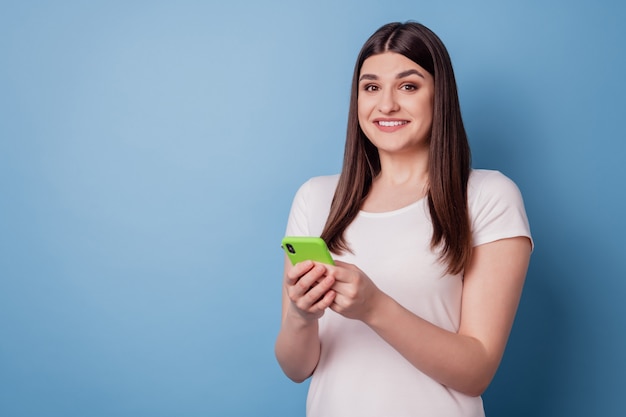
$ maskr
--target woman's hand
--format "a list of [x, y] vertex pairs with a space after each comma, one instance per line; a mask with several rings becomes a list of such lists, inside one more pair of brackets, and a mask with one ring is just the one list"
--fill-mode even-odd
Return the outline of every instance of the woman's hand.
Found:
[[380, 297], [383, 293], [379, 289], [364, 272], [354, 265], [339, 261], [336, 261], [336, 267], [329, 267], [329, 276], [333, 277], [335, 282], [332, 288], [336, 294], [330, 308], [337, 313], [342, 315], [347, 318], [361, 320], [367, 322], [369, 316], [373, 312]]
[[328, 274], [327, 265], [310, 261], [304, 261], [293, 266], [285, 254], [285, 272], [283, 282], [283, 300], [281, 329], [277, 338], [275, 349], [277, 359], [285, 374], [294, 381], [301, 382], [310, 376], [316, 367], [321, 353], [321, 346], [318, 332], [319, 328], [318, 320], [333, 301], [335, 297], [335, 291], [331, 289], [336, 280]]
[[285, 284], [286, 292], [290, 301], [290, 310], [296, 313], [306, 321], [313, 321], [318, 319], [323, 315], [325, 310], [333, 303], [336, 293], [331, 288], [335, 283], [335, 279], [333, 275], [328, 274], [327, 266], [321, 263], [310, 261], [305, 261], [295, 265], [286, 272], [285, 279]]

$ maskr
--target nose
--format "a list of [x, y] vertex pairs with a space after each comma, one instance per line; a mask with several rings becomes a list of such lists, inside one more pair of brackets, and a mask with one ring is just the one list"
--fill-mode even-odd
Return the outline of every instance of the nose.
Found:
[[395, 95], [395, 91], [392, 89], [386, 89], [381, 92], [379, 101], [378, 106], [379, 111], [384, 114], [388, 114], [399, 110], [399, 106]]

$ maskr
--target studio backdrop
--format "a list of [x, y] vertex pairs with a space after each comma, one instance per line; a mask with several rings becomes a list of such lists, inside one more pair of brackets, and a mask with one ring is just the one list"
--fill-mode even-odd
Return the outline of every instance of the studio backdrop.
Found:
[[298, 186], [311, 176], [337, 173], [341, 166], [352, 71], [360, 46], [375, 29], [390, 21], [416, 20], [432, 28], [447, 45], [454, 65], [475, 168], [498, 169], [514, 180], [523, 192], [536, 246], [515, 325], [501, 366], [484, 399], [488, 416], [622, 416], [626, 380], [626, 220], [626, 163], [625, 7], [610, 0], [497, 2], [380, 0], [316, 1], [4, 1], [0, 1], [0, 416], [43, 416], [303, 416], [307, 384], [294, 384], [283, 375], [274, 358], [273, 343], [279, 329], [283, 256], [280, 246], [291, 201]]

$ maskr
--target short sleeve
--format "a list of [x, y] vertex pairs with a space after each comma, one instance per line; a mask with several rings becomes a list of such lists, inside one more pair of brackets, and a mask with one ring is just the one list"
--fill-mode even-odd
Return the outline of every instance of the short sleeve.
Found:
[[293, 200], [287, 224], [286, 235], [291, 236], [320, 236], [322, 231], [328, 217], [332, 200], [338, 181], [338, 175], [332, 176], [322, 176], [312, 178], [303, 184], [297, 191]]
[[513, 181], [498, 171], [476, 170], [472, 172], [468, 188], [469, 208], [472, 226], [473, 246], [476, 246], [502, 239], [522, 236], [527, 237], [532, 241], [529, 224], [520, 190]]
[[306, 212], [306, 196], [310, 186], [309, 182], [305, 182], [297, 191], [293, 200], [288, 219], [286, 234], [288, 236], [308, 236], [309, 234]]

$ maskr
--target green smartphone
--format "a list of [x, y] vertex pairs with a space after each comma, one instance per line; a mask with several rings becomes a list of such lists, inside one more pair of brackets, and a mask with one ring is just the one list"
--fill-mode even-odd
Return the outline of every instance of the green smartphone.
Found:
[[334, 262], [330, 253], [324, 240], [318, 237], [292, 236], [287, 236], [282, 239], [282, 247], [293, 265], [294, 265], [305, 260], [311, 260], [327, 264], [334, 265]]

